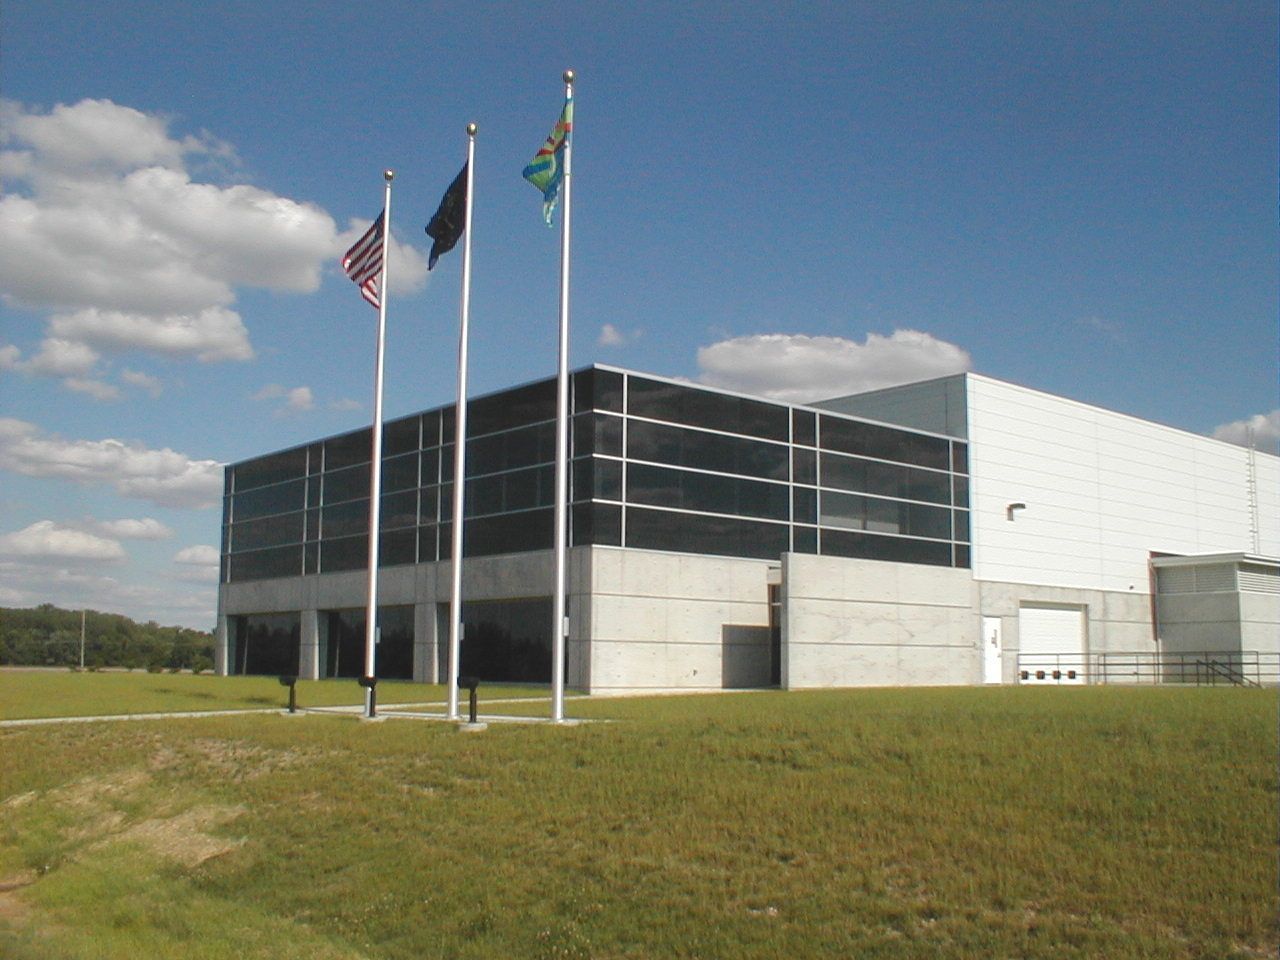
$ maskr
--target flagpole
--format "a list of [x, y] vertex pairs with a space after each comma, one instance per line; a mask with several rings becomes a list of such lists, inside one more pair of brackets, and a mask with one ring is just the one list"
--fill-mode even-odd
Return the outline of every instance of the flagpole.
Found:
[[455, 418], [454, 466], [451, 553], [451, 590], [448, 671], [448, 719], [459, 719], [458, 686], [462, 632], [462, 579], [467, 382], [473, 180], [476, 124], [471, 122], [467, 127], [468, 140], [467, 155], [466, 194], [463, 235], [462, 280], [458, 358], [458, 381]]
[[[561, 192], [563, 199], [561, 241], [559, 327], [559, 352], [558, 361], [554, 528], [555, 572], [552, 635], [552, 720], [558, 722], [564, 720], [564, 682], [567, 623], [566, 612], [567, 522], [568, 412], [569, 302], [571, 215], [571, 160], [573, 137], [572, 133], [565, 138]], [[567, 101], [573, 98], [574, 71], [566, 70], [563, 75]]]
[[365, 685], [365, 718], [372, 719], [377, 714], [374, 687], [376, 656], [376, 633], [380, 520], [380, 500], [384, 358], [386, 312], [388, 296], [387, 283], [388, 276], [391, 185], [395, 171], [385, 170], [382, 249], [382, 260], [378, 292], [379, 308], [375, 362], [375, 382], [372, 433], [368, 551], [368, 587], [366, 613], [365, 659], [364, 671]]

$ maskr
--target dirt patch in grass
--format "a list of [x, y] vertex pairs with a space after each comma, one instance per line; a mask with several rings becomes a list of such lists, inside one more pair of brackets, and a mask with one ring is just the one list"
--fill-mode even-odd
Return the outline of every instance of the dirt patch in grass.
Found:
[[19, 896], [18, 891], [34, 883], [39, 877], [34, 870], [27, 870], [16, 874], [0, 878], [0, 923], [24, 920], [30, 914], [30, 908]]
[[193, 808], [173, 817], [146, 820], [133, 825], [106, 839], [102, 843], [119, 841], [139, 843], [162, 858], [190, 868], [234, 850], [243, 843], [243, 839], [231, 839], [215, 836], [210, 831], [235, 819], [245, 812], [245, 807], [207, 805]]

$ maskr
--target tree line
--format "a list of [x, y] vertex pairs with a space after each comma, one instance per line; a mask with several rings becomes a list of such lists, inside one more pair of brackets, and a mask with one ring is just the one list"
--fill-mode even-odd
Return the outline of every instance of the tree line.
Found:
[[[139, 623], [123, 615], [87, 610], [84, 614], [84, 664], [87, 669], [110, 667], [156, 670], [210, 670], [213, 666], [213, 637], [211, 633], [177, 626], [162, 626], [155, 622]], [[78, 667], [80, 658], [82, 612], [78, 610], [64, 610], [48, 604], [32, 608], [0, 608], [0, 665]]]

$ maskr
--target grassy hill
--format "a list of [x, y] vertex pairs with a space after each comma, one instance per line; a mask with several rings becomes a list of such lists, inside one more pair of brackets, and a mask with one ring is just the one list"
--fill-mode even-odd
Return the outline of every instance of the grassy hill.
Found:
[[492, 958], [496, 957], [1253, 958], [1276, 956], [1275, 813], [1278, 791], [1275, 690], [1102, 688], [870, 690], [575, 701], [571, 713], [612, 721], [579, 726], [501, 725], [467, 736], [440, 722], [267, 715], [0, 730], [0, 954], [8, 958]]

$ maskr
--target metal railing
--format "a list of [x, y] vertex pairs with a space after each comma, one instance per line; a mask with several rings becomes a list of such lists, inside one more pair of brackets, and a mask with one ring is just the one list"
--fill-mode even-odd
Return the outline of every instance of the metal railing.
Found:
[[1144, 651], [1120, 651], [1092, 654], [1019, 654], [1017, 662], [1017, 682], [1027, 684], [1179, 684], [1201, 686], [1280, 686], [1280, 653], [1266, 653], [1255, 651], [1209, 651], [1174, 653], [1160, 653]]

